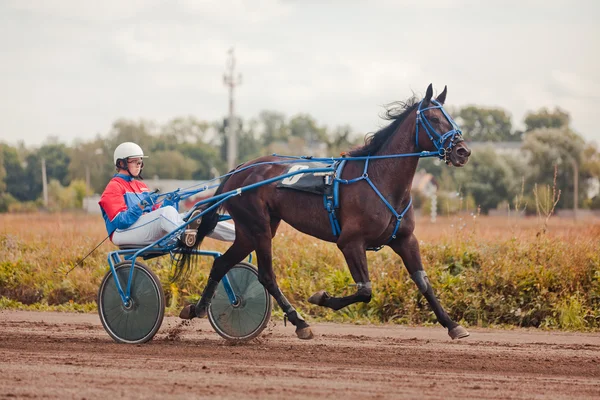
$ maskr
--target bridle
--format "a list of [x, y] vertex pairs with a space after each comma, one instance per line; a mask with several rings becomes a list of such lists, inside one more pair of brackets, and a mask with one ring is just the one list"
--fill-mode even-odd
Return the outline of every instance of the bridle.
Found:
[[[415, 140], [416, 140], [417, 150], [419, 147], [419, 127], [421, 126], [425, 131], [437, 150], [440, 158], [442, 160], [447, 164], [451, 162], [449, 158], [455, 146], [464, 141], [461, 130], [452, 118], [444, 109], [441, 103], [436, 100], [431, 100], [432, 105], [423, 109], [423, 100], [420, 101], [416, 112], [417, 116]], [[447, 132], [443, 134], [438, 133], [427, 118], [424, 112], [433, 109], [439, 109], [453, 128]], [[443, 147], [446, 142], [448, 143], [447, 147]]]

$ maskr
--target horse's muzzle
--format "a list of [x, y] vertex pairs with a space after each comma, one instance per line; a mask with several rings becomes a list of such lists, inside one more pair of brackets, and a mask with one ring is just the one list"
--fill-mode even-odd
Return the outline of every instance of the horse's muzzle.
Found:
[[453, 166], [460, 167], [466, 165], [468, 161], [471, 154], [471, 151], [465, 143], [464, 141], [459, 142], [461, 143], [456, 144], [450, 153], [448, 157], [449, 161], [451, 162]]

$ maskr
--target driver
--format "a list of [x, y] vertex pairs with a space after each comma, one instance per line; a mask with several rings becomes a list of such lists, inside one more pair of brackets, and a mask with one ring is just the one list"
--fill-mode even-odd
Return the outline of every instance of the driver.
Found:
[[[99, 203], [110, 239], [116, 246], [139, 246], [151, 244], [185, 223], [182, 215], [171, 205], [154, 204], [148, 188], [142, 181], [143, 158], [147, 158], [139, 145], [131, 142], [123, 142], [114, 151], [114, 162], [117, 172], [109, 182], [101, 196]], [[207, 236], [224, 241], [233, 241], [235, 237], [235, 229], [233, 225], [225, 222], [219, 222], [213, 232]], [[188, 225], [184, 235], [193, 235], [191, 239], [193, 244], [201, 218], [199, 218]], [[195, 210], [189, 218], [194, 218], [201, 210]], [[183, 243], [188, 243], [188, 237], [183, 237]]]

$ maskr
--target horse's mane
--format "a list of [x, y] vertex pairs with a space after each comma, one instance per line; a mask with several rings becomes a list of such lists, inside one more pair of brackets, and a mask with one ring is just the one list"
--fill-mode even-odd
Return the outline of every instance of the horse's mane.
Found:
[[365, 144], [348, 152], [348, 155], [354, 157], [372, 155], [379, 151], [384, 144], [394, 133], [398, 127], [414, 109], [418, 104], [419, 100], [414, 95], [405, 101], [399, 101], [387, 105], [385, 114], [381, 117], [387, 120], [393, 120], [390, 124], [376, 132], [367, 134], [365, 138]]

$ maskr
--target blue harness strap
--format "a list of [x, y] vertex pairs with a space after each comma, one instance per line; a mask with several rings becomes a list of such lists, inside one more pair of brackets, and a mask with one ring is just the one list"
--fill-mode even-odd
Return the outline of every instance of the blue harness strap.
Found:
[[[336, 215], [336, 209], [339, 209], [339, 185], [354, 183], [363, 180], [367, 182], [391, 212], [396, 219], [396, 223], [392, 234], [385, 244], [386, 245], [395, 239], [403, 218], [413, 204], [411, 196], [407, 205], [399, 214], [381, 193], [368, 176], [368, 168], [369, 160], [375, 160], [412, 157], [424, 158], [429, 157], [436, 157], [448, 163], [448, 156], [456, 144], [462, 141], [462, 132], [456, 123], [437, 100], [430, 100], [432, 105], [424, 104], [422, 100], [418, 105], [416, 113], [415, 143], [418, 151], [419, 147], [419, 131], [420, 127], [424, 130], [437, 151], [424, 151], [408, 153], [366, 156], [318, 158], [311, 156], [291, 156], [274, 154], [272, 155], [286, 160], [264, 161], [244, 166], [240, 166], [226, 174], [207, 181], [202, 189], [196, 190], [187, 190], [179, 194], [175, 192], [172, 200], [177, 201], [209, 188], [217, 187], [219, 185], [205, 185], [249, 169], [264, 165], [271, 165], [292, 164], [308, 162], [331, 162], [330, 167], [309, 169], [304, 172], [298, 171], [291, 172], [257, 183], [246, 186], [197, 202], [194, 207], [204, 204], [213, 204], [209, 208], [216, 207], [229, 198], [240, 194], [245, 191], [295, 175], [307, 172], [326, 174], [325, 183], [327, 187], [324, 196], [324, 207], [328, 213], [333, 235], [337, 237], [341, 234], [341, 227]], [[436, 131], [434, 127], [429, 121], [425, 112], [434, 109], [439, 110], [450, 124], [452, 129], [442, 134]], [[365, 161], [364, 173], [357, 178], [346, 180], [340, 178], [347, 161]], [[376, 248], [370, 248], [367, 250], [380, 250], [383, 246]], [[199, 185], [193, 185], [186, 189], [190, 189]], [[333, 172], [333, 180], [331, 180], [331, 172]]]
[[[325, 208], [328, 213], [333, 235], [337, 237], [341, 234], [341, 228], [338, 220], [336, 216], [336, 209], [339, 209], [339, 184], [351, 184], [363, 180], [367, 182], [391, 212], [396, 219], [396, 223], [392, 234], [385, 244], [386, 245], [395, 239], [403, 218], [410, 208], [412, 204], [412, 197], [409, 198], [409, 202], [402, 212], [398, 213], [390, 203], [385, 198], [377, 188], [369, 177], [368, 172], [369, 158], [366, 158], [364, 170], [362, 175], [354, 179], [346, 180], [340, 178], [344, 167], [345, 167], [347, 160], [342, 160], [335, 170], [332, 193], [324, 195], [324, 204]], [[384, 245], [377, 248], [368, 248], [367, 250], [379, 251]]]
[[335, 178], [341, 175], [343, 169], [346, 164], [346, 160], [342, 160], [342, 161], [338, 163], [333, 165], [335, 171], [333, 180], [332, 185], [333, 186], [332, 191], [330, 191], [324, 195], [324, 206], [328, 214], [330, 223], [332, 230], [333, 235], [337, 237], [341, 234], [341, 229], [336, 214], [335, 210], [339, 208], [339, 181]]

